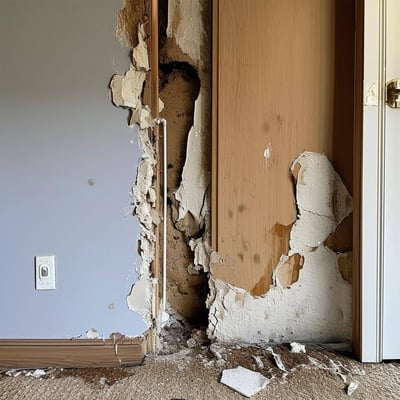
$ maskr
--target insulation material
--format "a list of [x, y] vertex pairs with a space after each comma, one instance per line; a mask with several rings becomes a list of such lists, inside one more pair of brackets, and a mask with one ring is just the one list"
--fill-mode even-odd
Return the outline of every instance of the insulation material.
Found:
[[151, 274], [151, 265], [155, 256], [155, 238], [154, 227], [160, 222], [155, 207], [156, 198], [153, 183], [154, 170], [156, 163], [155, 151], [149, 135], [149, 128], [153, 127], [150, 108], [142, 103], [142, 95], [146, 74], [149, 69], [148, 54], [145, 40], [144, 25], [139, 23], [137, 33], [139, 42], [132, 52], [132, 63], [128, 71], [123, 75], [114, 75], [111, 81], [112, 100], [116, 106], [124, 107], [131, 109], [131, 117], [130, 126], [137, 125], [139, 129], [139, 140], [143, 153], [138, 167], [136, 181], [132, 187], [131, 194], [133, 199], [132, 206], [132, 214], [137, 215], [140, 225], [140, 233], [139, 250], [142, 260], [139, 276], [127, 298], [128, 307], [141, 315], [149, 327], [152, 325], [153, 305], [155, 281]]
[[[343, 279], [337, 265], [338, 254], [325, 247], [323, 243], [343, 219], [352, 212], [352, 199], [340, 178], [324, 154], [304, 152], [293, 163], [292, 172], [297, 179], [296, 188], [297, 206], [299, 213], [290, 233], [290, 248], [288, 254], [280, 259], [277, 270], [289, 260], [292, 255], [297, 254], [303, 258], [303, 265], [298, 280], [287, 289], [276, 284], [263, 296], [255, 297], [245, 290], [233, 286], [211, 276], [208, 304], [210, 310], [208, 334], [211, 338], [226, 342], [242, 341], [260, 343], [270, 340], [278, 342], [291, 342], [296, 340], [321, 341], [343, 341], [351, 338], [352, 325], [351, 321], [352, 295], [351, 285]], [[213, 263], [225, 261], [212, 254], [211, 271]]]

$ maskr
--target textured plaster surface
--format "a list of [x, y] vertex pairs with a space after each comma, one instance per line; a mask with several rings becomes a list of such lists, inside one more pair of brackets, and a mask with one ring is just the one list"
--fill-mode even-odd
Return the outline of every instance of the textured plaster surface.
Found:
[[[264, 296], [254, 297], [247, 292], [214, 278], [211, 272], [210, 283], [210, 295], [208, 301], [210, 311], [208, 332], [210, 337], [224, 342], [243, 341], [258, 343], [270, 341], [285, 342], [296, 340], [327, 341], [338, 341], [350, 339], [352, 326], [351, 303], [352, 290], [350, 284], [343, 279], [337, 264], [338, 254], [325, 247], [323, 243], [326, 239], [352, 210], [352, 199], [344, 185], [325, 155], [316, 153], [304, 152], [292, 164], [292, 172], [297, 171], [296, 193], [298, 212], [297, 220], [292, 228], [290, 236], [290, 249], [287, 255], [282, 256], [277, 269], [286, 262], [291, 255], [300, 254], [303, 258], [303, 266], [300, 272], [298, 281], [286, 289], [276, 282]], [[211, 269], [214, 262], [221, 262], [218, 255], [212, 254]]]

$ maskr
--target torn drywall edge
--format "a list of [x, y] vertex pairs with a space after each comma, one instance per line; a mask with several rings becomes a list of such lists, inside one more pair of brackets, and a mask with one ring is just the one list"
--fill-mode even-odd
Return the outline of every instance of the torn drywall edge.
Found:
[[[296, 198], [299, 214], [290, 234], [290, 249], [287, 255], [282, 255], [277, 269], [294, 254], [299, 254], [304, 261], [298, 280], [288, 289], [273, 285], [266, 294], [260, 297], [253, 297], [250, 293], [214, 278], [212, 274], [212, 260], [211, 264], [210, 291], [208, 306], [210, 308], [208, 332], [211, 338], [226, 342], [243, 341], [259, 343], [272, 340], [278, 342], [310, 340], [320, 341], [331, 340], [345, 340], [351, 337], [351, 304], [352, 293], [351, 286], [342, 277], [337, 264], [338, 254], [325, 247], [322, 243], [326, 238], [352, 210], [352, 200], [345, 186], [325, 155], [316, 153], [304, 152], [294, 162], [291, 168], [293, 173], [297, 166]], [[212, 255], [211, 260], [219, 258]]]
[[147, 48], [144, 35], [144, 26], [139, 23], [137, 32], [138, 38], [138, 45], [132, 50], [132, 63], [128, 71], [123, 75], [114, 75], [111, 81], [112, 98], [115, 105], [131, 109], [132, 113], [130, 126], [136, 124], [139, 128], [139, 141], [143, 153], [137, 171], [136, 182], [132, 185], [131, 194], [133, 198], [132, 207], [132, 214], [137, 215], [140, 227], [140, 233], [139, 250], [142, 260], [139, 277], [132, 287], [127, 299], [128, 308], [140, 313], [149, 328], [153, 323], [155, 290], [156, 286], [156, 279], [151, 276], [151, 265], [155, 256], [155, 243], [156, 239], [154, 231], [156, 225], [159, 221], [155, 208], [156, 194], [153, 184], [154, 168], [156, 164], [156, 157], [154, 148], [150, 137], [149, 130], [152, 126], [152, 120], [150, 108], [142, 103], [142, 96], [146, 73], [149, 69]]
[[155, 284], [155, 280], [151, 276], [149, 273], [142, 273], [132, 287], [131, 291], [127, 298], [128, 307], [133, 310], [139, 313], [143, 318], [148, 327], [152, 327], [153, 314], [153, 310], [152, 308]]

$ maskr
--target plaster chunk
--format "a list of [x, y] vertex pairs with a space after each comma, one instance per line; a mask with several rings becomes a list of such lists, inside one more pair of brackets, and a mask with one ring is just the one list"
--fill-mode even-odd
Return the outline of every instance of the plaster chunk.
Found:
[[136, 69], [141, 71], [145, 71], [145, 72], [149, 71], [149, 59], [148, 55], [147, 46], [145, 42], [145, 37], [144, 24], [139, 24], [137, 38], [138, 36], [138, 44], [133, 50], [132, 57], [134, 61]]
[[135, 109], [141, 106], [141, 96], [144, 82], [146, 77], [146, 73], [142, 71], [137, 71], [132, 65], [129, 70], [123, 75], [115, 75], [112, 79], [110, 84], [112, 92], [112, 97], [113, 103], [117, 106], [123, 107], [127, 107]]
[[[184, 219], [188, 212], [192, 217], [194, 226], [186, 226], [187, 231], [195, 233], [200, 229], [202, 224], [202, 213], [210, 180], [209, 163], [209, 153], [205, 151], [207, 136], [204, 132], [205, 127], [203, 123], [203, 119], [200, 110], [202, 110], [205, 95], [201, 91], [198, 98], [195, 103], [194, 119], [194, 123], [188, 135], [187, 148], [186, 152], [187, 156], [182, 175], [182, 180], [179, 188], [175, 193], [175, 199], [179, 202], [178, 215], [178, 223]], [[181, 227], [182, 231], [185, 227]]]

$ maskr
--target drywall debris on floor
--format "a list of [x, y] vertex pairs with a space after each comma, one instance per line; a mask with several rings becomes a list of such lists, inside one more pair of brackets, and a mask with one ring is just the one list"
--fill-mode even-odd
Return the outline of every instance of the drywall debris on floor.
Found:
[[[152, 325], [153, 307], [155, 281], [151, 273], [151, 265], [155, 256], [155, 237], [154, 228], [159, 222], [159, 217], [156, 210], [156, 197], [153, 182], [154, 170], [156, 163], [156, 155], [149, 131], [153, 124], [149, 107], [142, 102], [144, 85], [149, 66], [147, 46], [146, 47], [144, 24], [138, 23], [136, 30], [137, 36], [137, 44], [132, 51], [132, 62], [128, 71], [123, 75], [114, 75], [110, 84], [113, 103], [117, 106], [130, 109], [131, 113], [130, 127], [137, 125], [139, 130], [139, 140], [143, 153], [138, 167], [136, 180], [132, 187], [131, 193], [132, 199], [132, 214], [137, 215], [140, 226], [140, 233], [139, 250], [142, 260], [139, 276], [127, 298], [128, 307], [141, 315], [149, 327]], [[126, 16], [128, 9], [124, 8], [120, 14], [120, 35], [125, 34], [130, 44], [134, 41], [132, 32], [125, 30], [128, 23]], [[127, 2], [126, 7], [132, 3]]]
[[234, 369], [228, 369], [223, 371], [222, 376], [220, 382], [231, 388], [244, 396], [249, 398], [257, 393], [262, 390], [266, 388], [270, 380], [265, 377], [259, 373], [250, 370], [239, 366]]
[[290, 343], [291, 348], [291, 352], [294, 353], [306, 353], [306, 350], [305, 345], [295, 342], [291, 342], [293, 343]]
[[17, 377], [21, 375], [23, 375], [27, 377], [40, 378], [46, 375], [47, 373], [46, 371], [42, 369], [28, 370], [20, 370], [15, 369], [7, 371], [6, 371], [4, 375], [12, 377]]
[[[248, 292], [213, 277], [213, 263], [224, 264], [218, 255], [211, 255], [210, 295], [207, 302], [210, 310], [208, 333], [210, 338], [225, 342], [236, 342], [241, 341], [259, 343], [270, 341], [281, 342], [304, 341], [344, 341], [351, 338], [352, 324], [352, 287], [342, 276], [338, 267], [338, 255], [323, 244], [325, 240], [352, 211], [352, 199], [340, 178], [325, 155], [311, 152], [303, 152], [293, 163], [291, 169], [296, 182], [297, 219], [290, 232], [290, 246], [288, 254], [282, 256], [274, 272], [275, 283], [264, 296], [253, 296]], [[298, 275], [293, 280], [293, 273], [289, 274], [289, 279], [283, 279], [281, 272], [283, 267], [287, 269], [288, 261], [296, 254]]]
[[275, 361], [276, 365], [282, 372], [287, 373], [286, 368], [282, 361], [282, 360], [279, 354], [275, 353], [272, 347], [267, 347], [267, 352], [271, 353]]
[[352, 381], [352, 383], [351, 381], [347, 388], [347, 395], [351, 396], [356, 390], [358, 388], [359, 384], [360, 383], [356, 381]]
[[99, 334], [97, 330], [93, 328], [89, 329], [86, 333], [87, 340], [88, 339], [95, 339], [99, 338]]

